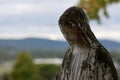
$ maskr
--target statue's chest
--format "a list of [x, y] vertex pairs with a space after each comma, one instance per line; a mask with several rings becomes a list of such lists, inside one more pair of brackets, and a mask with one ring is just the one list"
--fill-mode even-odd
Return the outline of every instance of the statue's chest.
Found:
[[[83, 63], [87, 61], [88, 63], [92, 63], [95, 62], [95, 49], [88, 49], [88, 48], [79, 48], [79, 47], [76, 47], [74, 48], [72, 53], [73, 54], [73, 63], [74, 61], [77, 62], [79, 65], [82, 65]], [[89, 62], [88, 61], [89, 61]]]
[[[83, 75], [82, 71], [83, 72], [84, 71], [88, 64], [89, 62], [91, 64], [92, 63], [93, 65], [94, 61], [95, 57], [94, 59], [95, 53], [95, 51], [91, 49], [85, 48], [74, 47], [73, 50], [72, 54], [73, 56], [70, 67], [71, 71], [71, 72], [69, 80], [82, 80], [82, 79], [78, 79], [83, 77], [79, 77]], [[86, 73], [85, 72], [84, 77], [87, 76], [85, 74], [88, 74]], [[86, 80], [84, 78], [83, 80]]]
[[[70, 75], [69, 80], [105, 80], [103, 79], [107, 80], [106, 78], [112, 75], [109, 73], [109, 68], [105, 70], [103, 66], [105, 64], [99, 64], [96, 60], [96, 54], [95, 49], [85, 49], [76, 47], [75, 49], [74, 47], [72, 54], [73, 56], [70, 67], [69, 66], [70, 72], [71, 70], [69, 77]], [[104, 74], [105, 72], [106, 70], [106, 74]]]

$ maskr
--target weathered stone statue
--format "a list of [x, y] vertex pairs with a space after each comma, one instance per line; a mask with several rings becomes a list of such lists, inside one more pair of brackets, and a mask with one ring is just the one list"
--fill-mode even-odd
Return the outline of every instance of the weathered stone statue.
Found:
[[79, 7], [77, 7], [73, 6], [75, 7], [70, 7], [70, 8], [66, 10], [60, 18], [59, 20], [59, 24], [61, 31], [66, 39], [70, 45], [71, 46], [69, 50], [66, 53], [64, 57], [64, 59], [62, 65], [61, 71], [58, 75], [56, 79], [57, 80], [118, 80], [117, 72], [115, 68], [112, 60], [109, 53], [99, 42], [96, 38], [92, 31], [91, 30], [89, 24], [89, 22], [86, 15], [83, 10]]

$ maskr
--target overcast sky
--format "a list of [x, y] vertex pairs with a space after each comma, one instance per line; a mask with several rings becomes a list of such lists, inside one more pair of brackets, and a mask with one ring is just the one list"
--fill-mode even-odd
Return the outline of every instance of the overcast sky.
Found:
[[[73, 6], [77, 3], [77, 0], [0, 0], [0, 39], [12, 39], [31, 38], [31, 37], [38, 38], [46, 38], [56, 40], [64, 40], [64, 39], [59, 29], [58, 22], [59, 17], [68, 7]], [[95, 22], [90, 22], [90, 25], [92, 30], [95, 34], [97, 38], [102, 39], [108, 39], [118, 41], [120, 41], [120, 4], [113, 4], [108, 7], [108, 11], [110, 15], [110, 18], [108, 19], [104, 18], [101, 13], [102, 19], [102, 25], [100, 25]]]

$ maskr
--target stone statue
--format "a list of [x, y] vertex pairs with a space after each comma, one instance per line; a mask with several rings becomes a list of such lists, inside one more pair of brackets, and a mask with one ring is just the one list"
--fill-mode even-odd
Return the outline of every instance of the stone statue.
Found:
[[118, 77], [117, 72], [114, 65], [110, 55], [108, 51], [102, 46], [96, 38], [94, 34], [93, 33], [90, 28], [88, 19], [85, 13], [80, 7], [75, 6], [68, 8], [59, 19], [59, 24], [61, 31], [66, 39], [70, 45], [70, 47], [68, 51], [66, 53], [64, 57], [64, 59], [62, 65], [61, 71], [57, 76], [56, 80], [118, 80]]

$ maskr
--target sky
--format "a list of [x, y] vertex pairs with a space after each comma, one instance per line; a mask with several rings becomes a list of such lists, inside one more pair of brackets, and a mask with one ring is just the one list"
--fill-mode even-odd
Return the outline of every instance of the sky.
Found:
[[[0, 0], [0, 39], [14, 39], [33, 38], [45, 38], [53, 40], [65, 40], [61, 32], [60, 31], [58, 24], [58, 20], [60, 16], [66, 9], [72, 6], [76, 5], [78, 0]], [[111, 5], [107, 7], [110, 17], [109, 19], [104, 18], [102, 12], [100, 12], [100, 15], [102, 19], [102, 23], [101, 25], [94, 21], [90, 21], [90, 25], [92, 30], [98, 39], [107, 39], [111, 40], [118, 41], [120, 42], [120, 3], [116, 3]]]

